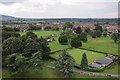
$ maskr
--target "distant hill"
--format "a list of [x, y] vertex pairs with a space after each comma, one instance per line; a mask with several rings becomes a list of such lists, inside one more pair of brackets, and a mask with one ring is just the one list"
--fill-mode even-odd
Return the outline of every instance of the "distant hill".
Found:
[[4, 15], [0, 15], [0, 22], [1, 20], [4, 21], [16, 21], [24, 19], [22, 18], [17, 18], [12, 16]]
[[70, 21], [75, 22], [73, 21], [87, 22], [116, 22], [119, 20], [116, 18], [39, 18], [41, 19], [35, 18], [19, 18], [11, 16], [5, 15], [0, 15], [0, 22], [1, 20], [4, 21]]

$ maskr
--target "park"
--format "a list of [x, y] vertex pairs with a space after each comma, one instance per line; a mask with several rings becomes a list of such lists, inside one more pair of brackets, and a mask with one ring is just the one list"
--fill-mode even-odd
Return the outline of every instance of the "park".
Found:
[[[20, 34], [22, 40], [25, 41], [26, 37], [28, 36], [33, 39], [35, 38], [36, 41], [37, 37], [39, 41], [42, 41], [42, 38], [46, 40], [47, 41], [48, 39], [53, 41], [48, 41], [46, 45], [50, 48], [49, 57], [49, 59], [41, 61], [44, 63], [44, 67], [41, 69], [38, 68], [37, 71], [32, 67], [27, 70], [27, 74], [26, 72], [22, 77], [35, 78], [63, 78], [64, 76], [56, 72], [57, 71], [53, 68], [55, 67], [54, 63], [57, 59], [59, 61], [60, 58], [59, 57], [63, 51], [66, 51], [73, 59], [74, 57], [75, 62], [73, 68], [74, 71], [72, 76], [69, 77], [73, 78], [109, 78], [109, 76], [105, 74], [113, 74], [118, 75], [118, 69], [119, 65], [117, 64], [117, 60], [111, 62], [111, 64], [106, 67], [103, 68], [102, 64], [99, 64], [101, 68], [98, 68], [99, 69], [101, 70], [96, 70], [98, 69], [96, 68], [91, 68], [90, 66], [90, 64], [94, 63], [96, 61], [101, 58], [108, 56], [106, 55], [111, 55], [117, 57], [118, 57], [118, 47], [117, 43], [114, 42], [114, 40], [112, 40], [110, 36], [105, 36], [101, 35], [101, 37], [92, 38], [90, 34], [87, 34], [87, 41], [81, 41], [82, 45], [77, 46], [75, 45], [72, 46], [71, 43], [72, 40], [71, 35], [73, 36], [76, 34], [71, 34], [71, 32], [69, 28], [67, 33], [67, 30], [53, 31], [55, 30], [33, 30], [25, 32], [17, 32], [17, 34]], [[80, 66], [83, 56], [84, 52], [85, 53], [87, 57], [88, 65], [90, 68], [84, 70], [84, 69], [81, 69]], [[10, 73], [8, 69], [9, 68], [3, 68], [3, 78], [6, 78], [11, 77]], [[67, 37], [68, 40], [64, 43], [60, 43], [60, 36], [62, 36], [63, 35], [68, 35]], [[28, 45], [32, 45], [36, 47], [39, 46], [37, 47], [41, 46], [39, 45], [33, 41], [34, 40], [29, 39], [27, 43], [29, 42], [33, 42], [31, 44], [27, 44], [27, 46], [26, 50], [29, 46]], [[95, 72], [99, 73], [103, 75], [105, 76], [98, 75], [95, 75], [94, 71]], [[22, 54], [25, 56], [28, 57], [31, 55], [27, 55], [28, 53], [26, 52], [24, 52], [27, 54]], [[31, 47], [31, 50], [34, 52], [36, 49], [36, 48], [32, 50], [33, 47]], [[81, 32], [81, 34], [85, 35], [84, 32]], [[19, 77], [20, 77], [21, 74], [20, 74], [16, 76]], [[117, 77], [115, 76], [111, 76], [112, 78]], [[82, 37], [82, 36], [78, 34], [78, 36]], [[82, 71], [81, 70], [83, 71], [83, 73], [78, 71]], [[64, 34], [62, 33], [65, 31], [66, 31]], [[72, 37], [77, 39], [76, 37]], [[32, 55], [32, 53], [29, 53], [30, 54]], [[43, 51], [44, 53], [46, 52], [44, 51]], [[49, 74], [48, 75], [48, 76], [45, 75]], [[20, 45], [19, 43], [18, 45]], [[37, 52], [36, 54], [38, 54]], [[12, 38], [11, 39], [12, 41]], [[53, 39], [55, 40], [52, 40]], [[102, 68], [104, 69], [101, 69]], [[94, 73], [91, 73], [92, 72]]]

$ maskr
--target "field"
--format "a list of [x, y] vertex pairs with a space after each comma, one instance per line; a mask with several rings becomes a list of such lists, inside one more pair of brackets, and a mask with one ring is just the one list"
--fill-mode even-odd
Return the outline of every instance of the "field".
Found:
[[[76, 65], [80, 66], [78, 65], [80, 65], [83, 53], [86, 53], [88, 61], [88, 65], [89, 64], [98, 59], [105, 56], [105, 54], [102, 54], [94, 52], [84, 50], [78, 49], [73, 49], [71, 50], [67, 50], [68, 53], [75, 59], [76, 63]], [[51, 54], [52, 57], [57, 58], [58, 57], [60, 53], [55, 53], [57, 54]]]
[[95, 50], [108, 53], [113, 54], [119, 55], [118, 54], [118, 45], [119, 44], [115, 43], [114, 42], [110, 37], [106, 37], [96, 38], [95, 39], [90, 37], [89, 38], [87, 43], [83, 43], [83, 47], [82, 45], [83, 48]]

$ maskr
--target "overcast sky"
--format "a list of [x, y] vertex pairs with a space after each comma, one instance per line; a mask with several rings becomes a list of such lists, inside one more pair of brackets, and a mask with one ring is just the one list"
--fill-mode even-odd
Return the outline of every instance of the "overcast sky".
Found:
[[0, 14], [13, 16], [17, 17], [30, 18], [62, 18], [60, 17], [65, 18], [113, 18], [118, 17], [118, 1], [120, 0], [0, 0]]

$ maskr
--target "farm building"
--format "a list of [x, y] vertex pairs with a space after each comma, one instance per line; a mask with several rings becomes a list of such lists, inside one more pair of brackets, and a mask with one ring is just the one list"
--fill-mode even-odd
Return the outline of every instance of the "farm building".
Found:
[[106, 67], [107, 66], [113, 62], [114, 61], [110, 58], [106, 57], [103, 57], [101, 58], [97, 60], [96, 59], [96, 63], [102, 64], [101, 65]]
[[99, 68], [103, 66], [97, 63], [93, 63], [88, 66], [95, 68]]

